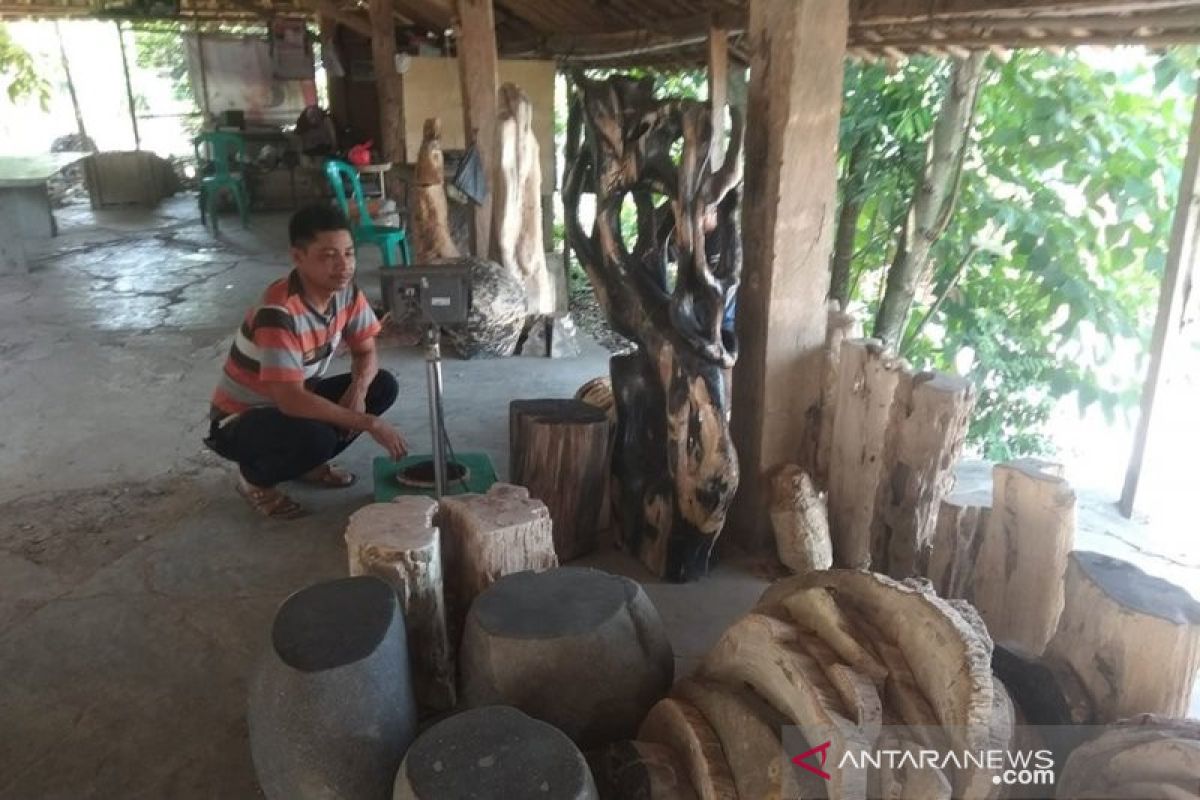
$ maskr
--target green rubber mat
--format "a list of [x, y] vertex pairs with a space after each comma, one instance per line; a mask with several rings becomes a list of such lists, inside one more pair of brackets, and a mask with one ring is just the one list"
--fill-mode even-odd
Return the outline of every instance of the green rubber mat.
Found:
[[[399, 470], [421, 461], [431, 459], [430, 455], [415, 454], [407, 456], [398, 462], [385, 457], [375, 457], [373, 464], [374, 498], [376, 502], [388, 502], [400, 495], [433, 495], [434, 489], [403, 486], [396, 479], [396, 475]], [[467, 489], [464, 489], [461, 481], [450, 482], [445, 493], [451, 495], [469, 493], [485, 493], [497, 480], [494, 466], [486, 453], [456, 453], [456, 460], [468, 468]]]

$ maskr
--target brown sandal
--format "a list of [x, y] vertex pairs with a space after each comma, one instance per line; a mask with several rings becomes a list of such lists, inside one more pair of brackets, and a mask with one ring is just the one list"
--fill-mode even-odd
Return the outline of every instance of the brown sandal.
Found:
[[356, 482], [356, 475], [331, 463], [325, 463], [302, 476], [299, 480], [304, 483], [325, 488], [347, 488]]
[[281, 491], [275, 488], [263, 488], [254, 486], [239, 478], [237, 485], [237, 491], [255, 510], [266, 517], [278, 519], [294, 519], [305, 515], [305, 509]]

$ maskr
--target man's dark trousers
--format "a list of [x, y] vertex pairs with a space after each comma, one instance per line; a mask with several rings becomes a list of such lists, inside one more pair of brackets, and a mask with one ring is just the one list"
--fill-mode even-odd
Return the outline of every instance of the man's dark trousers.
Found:
[[[358, 434], [343, 431], [326, 422], [284, 415], [277, 407], [250, 409], [221, 429], [214, 422], [206, 443], [222, 457], [237, 462], [246, 481], [257, 487], [271, 487], [281, 482], [296, 479], [333, 458], [347, 447]], [[392, 406], [398, 396], [398, 384], [393, 375], [380, 369], [368, 389], [365, 401], [366, 414], [378, 416]], [[308, 389], [336, 404], [350, 385], [352, 375], [348, 373], [310, 382]]]

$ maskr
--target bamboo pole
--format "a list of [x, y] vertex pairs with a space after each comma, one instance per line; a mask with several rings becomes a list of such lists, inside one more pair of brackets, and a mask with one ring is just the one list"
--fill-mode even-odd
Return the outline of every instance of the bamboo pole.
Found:
[[135, 142], [135, 149], [141, 151], [140, 135], [133, 92], [122, 23], [119, 21], [115, 21], [120, 49], [130, 116]]

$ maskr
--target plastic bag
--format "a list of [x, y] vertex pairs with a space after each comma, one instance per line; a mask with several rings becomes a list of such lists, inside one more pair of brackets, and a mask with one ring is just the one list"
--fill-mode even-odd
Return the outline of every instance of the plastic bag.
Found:
[[488, 193], [487, 180], [481, 159], [473, 143], [459, 164], [453, 179], [453, 185], [475, 204], [480, 206], [487, 197]]

